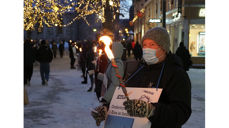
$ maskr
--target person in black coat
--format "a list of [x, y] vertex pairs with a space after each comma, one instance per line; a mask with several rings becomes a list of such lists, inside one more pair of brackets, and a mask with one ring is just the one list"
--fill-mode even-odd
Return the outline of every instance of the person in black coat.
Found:
[[87, 78], [86, 63], [86, 58], [87, 60], [86, 55], [87, 51], [87, 47], [86, 44], [87, 46], [86, 42], [82, 42], [80, 48], [81, 49], [80, 53], [79, 62], [78, 62], [82, 72], [82, 76], [84, 80], [80, 82], [83, 84], [87, 84]]
[[60, 41], [59, 48], [60, 57], [62, 58], [64, 53], [64, 42], [62, 41]]
[[[141, 68], [126, 84], [127, 87], [133, 87], [156, 88], [161, 88], [163, 89], [160, 97], [158, 103], [151, 103], [136, 99], [131, 99], [124, 102], [123, 104], [129, 115], [137, 117], [147, 117], [151, 123], [151, 128], [180, 128], [189, 118], [191, 114], [191, 83], [188, 75], [184, 69], [183, 69], [181, 60], [175, 55], [170, 52], [170, 42], [169, 35], [166, 29], [159, 27], [148, 30], [142, 39], [143, 43], [143, 63], [138, 67]], [[137, 112], [137, 110], [141, 110]]]
[[88, 90], [88, 92], [92, 91], [94, 83], [94, 79], [93, 76], [95, 72], [94, 69], [95, 71], [95, 66], [93, 62], [95, 59], [95, 57], [93, 49], [93, 46], [88, 40], [87, 45], [86, 60], [86, 66], [87, 70], [86, 73], [87, 71], [86, 76], [88, 73], [91, 82], [91, 86]]
[[191, 56], [189, 52], [184, 45], [183, 41], [182, 43], [181, 41], [180, 44], [176, 52], [176, 55], [180, 57], [183, 63], [184, 69], [187, 71], [189, 71], [190, 66], [192, 65]]
[[38, 50], [37, 53], [36, 58], [38, 62], [39, 60], [40, 64], [40, 72], [42, 83], [42, 85], [48, 85], [49, 76], [50, 68], [50, 64], [49, 64], [52, 60], [53, 59], [53, 55], [52, 51], [49, 46], [44, 39], [43, 41], [42, 39], [41, 45]]
[[69, 42], [69, 50], [70, 64], [70, 68], [72, 69], [76, 69], [74, 65], [75, 63], [75, 59], [73, 49], [74, 48], [76, 47], [74, 45], [76, 44], [72, 43]]
[[128, 57], [130, 57], [132, 48], [131, 41], [127, 41], [126, 47], [128, 55]]
[[24, 47], [24, 84], [30, 85], [30, 81], [33, 73], [33, 64], [35, 61], [35, 50], [32, 45], [32, 44], [29, 40], [25, 40]]
[[53, 39], [52, 44], [52, 49], [54, 57], [55, 59], [56, 57], [57, 49], [57, 45], [55, 41]]
[[141, 60], [142, 56], [142, 48], [138, 41], [137, 41], [135, 45], [133, 50], [134, 56], [136, 60]]

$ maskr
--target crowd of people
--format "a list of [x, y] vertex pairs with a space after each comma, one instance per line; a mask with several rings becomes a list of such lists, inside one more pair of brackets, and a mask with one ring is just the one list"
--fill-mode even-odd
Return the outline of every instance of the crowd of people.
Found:
[[[130, 40], [125, 42], [123, 41], [116, 40], [113, 33], [109, 31], [103, 31], [101, 35], [106, 35], [110, 36], [113, 42], [110, 48], [111, 48], [116, 64], [116, 69], [106, 54], [104, 44], [99, 41], [61, 41], [57, 43], [54, 41], [49, 42], [44, 40], [38, 42], [36, 41], [25, 40], [24, 47], [24, 84], [29, 85], [33, 70], [33, 63], [37, 60], [40, 64], [41, 85], [48, 85], [50, 67], [50, 63], [57, 55], [58, 43], [59, 47], [60, 58], [62, 58], [64, 53], [64, 43], [68, 43], [69, 56], [70, 60], [70, 69], [76, 69], [75, 64], [82, 72], [82, 80], [81, 84], [88, 84], [88, 75], [90, 80], [90, 88], [86, 91], [90, 92], [94, 89], [98, 100], [102, 105], [94, 109], [98, 112], [92, 111], [92, 115], [96, 121], [98, 126], [105, 118], [116, 87], [120, 86], [121, 82], [117, 76], [117, 69], [121, 78], [124, 78], [127, 71], [131, 78], [124, 82], [127, 87], [164, 88], [158, 103], [150, 103], [135, 99], [128, 100], [123, 103], [129, 115], [139, 117], [147, 117], [152, 124], [152, 127], [157, 128], [175, 127], [179, 128], [187, 121], [191, 114], [191, 84], [188, 76], [186, 72], [191, 65], [190, 56], [185, 50], [186, 57], [182, 57], [183, 53], [178, 47], [177, 55], [170, 52], [170, 41], [168, 32], [164, 28], [156, 27], [147, 31], [143, 38], [141, 43]], [[125, 69], [126, 65], [132, 53], [137, 63], [136, 69], [132, 73]], [[141, 111], [143, 108], [148, 111], [136, 113], [138, 107]], [[180, 47], [183, 47], [182, 42]], [[77, 65], [75, 63], [77, 59]], [[184, 63], [188, 61], [188, 64]]]

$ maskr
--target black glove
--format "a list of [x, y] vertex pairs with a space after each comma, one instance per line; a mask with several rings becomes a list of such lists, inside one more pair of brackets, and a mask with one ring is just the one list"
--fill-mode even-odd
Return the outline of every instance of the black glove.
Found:
[[153, 115], [154, 109], [155, 111], [155, 106], [154, 106], [150, 103], [144, 102], [146, 101], [139, 100], [133, 99], [135, 100], [128, 100], [123, 103], [124, 107], [125, 105], [125, 110], [127, 110], [127, 112], [130, 116], [141, 117], [146, 117], [148, 118]]
[[103, 105], [96, 107], [95, 109], [91, 111], [91, 114], [94, 119], [95, 119], [97, 127], [98, 126], [100, 126], [100, 123], [104, 120], [105, 120], [107, 113], [107, 107]]

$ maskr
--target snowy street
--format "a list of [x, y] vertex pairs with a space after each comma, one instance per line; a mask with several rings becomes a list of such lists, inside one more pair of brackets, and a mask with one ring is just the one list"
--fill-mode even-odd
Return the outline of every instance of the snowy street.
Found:
[[[99, 105], [96, 95], [93, 91], [91, 92], [86, 92], [90, 86], [90, 81], [88, 77], [88, 84], [81, 84], [82, 79], [81, 76], [81, 70], [74, 69], [70, 69], [70, 61], [69, 56], [65, 54], [64, 58], [59, 58], [59, 56], [53, 60], [50, 66], [50, 79], [47, 86], [42, 86], [41, 81], [38, 62], [35, 64], [34, 69], [33, 75], [30, 84], [30, 86], [26, 86], [29, 98], [29, 104], [24, 107], [24, 128], [97, 128], [96, 124], [94, 120], [90, 114], [91, 109]], [[205, 69], [191, 69], [188, 73], [190, 77], [192, 84], [192, 114], [190, 118], [182, 128], [204, 128], [205, 126]], [[103, 123], [102, 123], [99, 128], [103, 128]]]

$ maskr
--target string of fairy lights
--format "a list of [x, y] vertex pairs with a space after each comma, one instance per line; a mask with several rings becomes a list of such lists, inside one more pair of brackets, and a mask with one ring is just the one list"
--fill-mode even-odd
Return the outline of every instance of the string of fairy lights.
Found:
[[[77, 20], [82, 19], [89, 25], [90, 25], [88, 22], [86, 18], [88, 15], [97, 14], [98, 17], [96, 22], [101, 21], [102, 23], [105, 22], [104, 13], [106, 12], [104, 12], [106, 5], [106, 0], [24, 0], [24, 28], [26, 31], [30, 30], [34, 30], [36, 25], [37, 25], [38, 31], [42, 31], [43, 26], [44, 28], [44, 23], [48, 27], [52, 27], [56, 26], [62, 27], [66, 27], [70, 25]], [[67, 13], [72, 12], [76, 14], [76, 16], [72, 19], [66, 23], [63, 22], [63, 15]], [[109, 0], [109, 4], [111, 8], [119, 8], [120, 4], [119, 0]], [[114, 15], [113, 20], [115, 17]]]

